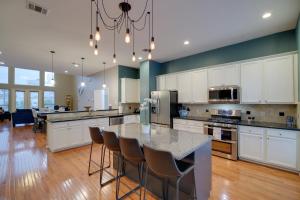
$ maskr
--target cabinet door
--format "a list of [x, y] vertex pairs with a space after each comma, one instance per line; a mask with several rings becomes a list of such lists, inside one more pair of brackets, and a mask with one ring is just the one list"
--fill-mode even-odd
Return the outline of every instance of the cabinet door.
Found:
[[229, 65], [221, 67], [212, 68], [208, 70], [208, 79], [209, 87], [221, 86], [228, 85], [235, 85], [240, 86], [240, 69], [239, 65], [235, 64], [233, 65]]
[[240, 149], [239, 156], [245, 158], [259, 161], [263, 161], [264, 159], [264, 142], [263, 137], [262, 135], [258, 135], [240, 132], [240, 138], [239, 143], [240, 141], [239, 147], [240, 145], [239, 151]]
[[241, 64], [241, 99], [242, 103], [261, 103], [263, 99], [262, 95], [263, 93], [263, 62], [261, 61], [256, 61], [254, 62], [250, 62]]
[[202, 70], [191, 72], [191, 80], [192, 84], [191, 88], [192, 96], [192, 102], [197, 103], [207, 103], [208, 101], [208, 96], [207, 77], [207, 70], [205, 69], [206, 70]]
[[121, 102], [124, 103], [138, 103], [139, 101], [139, 81], [138, 79], [122, 78], [121, 81]]
[[292, 139], [269, 136], [267, 139], [267, 158], [266, 160], [268, 163], [291, 168], [296, 169], [297, 157], [296, 158], [297, 149], [296, 140]]
[[157, 90], [165, 90], [166, 89], [165, 84], [165, 76], [158, 76], [157, 79]]
[[165, 78], [165, 89], [168, 90], [177, 90], [177, 77], [176, 79], [177, 75], [175, 74], [169, 74], [171, 75], [166, 75]]
[[177, 79], [178, 95], [178, 102], [181, 103], [187, 103], [192, 102], [192, 97], [191, 92], [192, 94], [191, 85], [191, 72], [184, 72], [186, 73], [181, 73], [177, 75]]
[[77, 145], [82, 144], [83, 139], [82, 134], [82, 127], [80, 126], [73, 126], [68, 128], [68, 136], [69, 142], [68, 142], [70, 146], [74, 146]]
[[51, 151], [54, 151], [65, 148], [70, 146], [69, 141], [69, 131], [68, 127], [63, 127], [59, 128], [54, 128], [52, 131], [52, 140], [54, 140], [50, 143], [52, 144], [50, 148], [51, 148]]
[[294, 78], [293, 74], [294, 70], [293, 63], [293, 55], [285, 56], [269, 59], [264, 60], [264, 91], [265, 103], [295, 103], [294, 94]]

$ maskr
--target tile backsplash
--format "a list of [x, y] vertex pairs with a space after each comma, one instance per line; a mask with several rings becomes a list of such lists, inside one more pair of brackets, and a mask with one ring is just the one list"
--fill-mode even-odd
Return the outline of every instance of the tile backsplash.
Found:
[[[273, 122], [278, 123], [286, 123], [286, 117], [289, 116], [293, 116], [296, 120], [297, 112], [297, 105], [255, 105], [233, 104], [199, 104], [185, 104], [183, 105], [187, 106], [190, 110], [189, 116], [197, 116], [210, 117], [210, 112], [206, 112], [212, 109], [230, 109], [241, 110], [242, 116], [242, 120], [247, 120], [248, 116], [255, 117], [255, 121]], [[246, 114], [249, 113], [250, 111], [250, 114]]]

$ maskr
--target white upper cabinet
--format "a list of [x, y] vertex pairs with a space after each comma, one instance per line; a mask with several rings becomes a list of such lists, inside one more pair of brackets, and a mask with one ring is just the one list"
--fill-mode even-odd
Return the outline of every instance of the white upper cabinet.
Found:
[[292, 54], [287, 56], [283, 56], [264, 60], [264, 93], [265, 103], [295, 103], [294, 88], [294, 63]]
[[192, 98], [192, 90], [191, 73], [193, 72], [187, 72], [183, 73], [177, 74], [177, 82], [178, 98], [178, 102], [181, 103], [190, 103]]
[[158, 76], [156, 79], [157, 89], [158, 91], [163, 90], [167, 89], [166, 88], [166, 76]]
[[241, 92], [240, 90], [241, 96], [241, 102], [244, 103], [262, 103], [263, 97], [263, 62], [261, 61], [254, 61], [256, 62], [252, 62], [242, 63], [241, 66]]
[[208, 70], [208, 86], [210, 87], [223, 86], [227, 85], [227, 86], [231, 85], [235, 85], [240, 86], [240, 67], [238, 64], [234, 64], [232, 65], [228, 65], [221, 67], [217, 67], [209, 69]]
[[168, 90], [177, 90], [177, 75], [175, 74], [169, 74], [165, 76], [165, 89]]
[[124, 103], [139, 103], [139, 95], [140, 97], [139, 88], [139, 79], [122, 78], [121, 81], [121, 102]]
[[207, 69], [203, 69], [205, 70], [200, 70], [191, 72], [191, 81], [192, 83], [191, 88], [191, 92], [192, 102], [195, 103], [207, 103], [208, 101], [208, 97], [207, 74]]

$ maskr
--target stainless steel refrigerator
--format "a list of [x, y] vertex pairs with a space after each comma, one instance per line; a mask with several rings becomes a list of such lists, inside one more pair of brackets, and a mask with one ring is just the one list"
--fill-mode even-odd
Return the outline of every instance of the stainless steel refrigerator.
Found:
[[173, 117], [179, 116], [178, 115], [178, 108], [177, 110], [178, 104], [178, 95], [177, 91], [171, 91], [166, 90], [162, 91], [152, 91], [151, 94], [151, 123], [167, 126], [171, 128], [173, 127]]

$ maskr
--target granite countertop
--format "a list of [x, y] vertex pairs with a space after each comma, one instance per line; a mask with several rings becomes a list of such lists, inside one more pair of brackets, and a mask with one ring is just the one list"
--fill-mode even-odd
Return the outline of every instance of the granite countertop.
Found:
[[[287, 130], [291, 130], [300, 131], [300, 128], [295, 125], [291, 126], [286, 125], [288, 124], [280, 123], [265, 122], [257, 121], [252, 121], [250, 122], [246, 120], [243, 120], [237, 123], [227, 123], [229, 124], [233, 124], [247, 126], [261, 127], [266, 128], [283, 129]], [[209, 119], [211, 118], [203, 117], [190, 116], [186, 117], [176, 117], [174, 118], [181, 119], [191, 120], [202, 121], [209, 122]]]
[[[44, 116], [54, 114], [62, 114], [73, 113], [77, 113], [88, 112], [90, 111], [82, 110], [78, 110], [76, 111], [61, 111], [45, 112], [39, 112], [38, 110], [38, 115], [40, 116]], [[101, 111], [115, 111], [119, 109], [107, 109], [105, 110], [96, 110], [92, 112]]]
[[83, 120], [92, 119], [103, 118], [120, 117], [128, 115], [137, 115], [140, 113], [116, 113], [114, 114], [108, 114], [100, 115], [84, 116], [72, 117], [68, 117], [52, 119], [47, 120], [47, 122], [54, 123], [62, 122], [73, 121]]
[[115, 132], [119, 136], [129, 138], [136, 138], [141, 146], [144, 144], [150, 146], [150, 147], [158, 150], [167, 151], [171, 152], [175, 159], [180, 160], [187, 156], [199, 148], [206, 143], [211, 141], [212, 137], [207, 135], [176, 130], [164, 127], [157, 126], [153, 125], [131, 124], [123, 124], [121, 125], [116, 125], [110, 126], [105, 128], [105, 130]]

